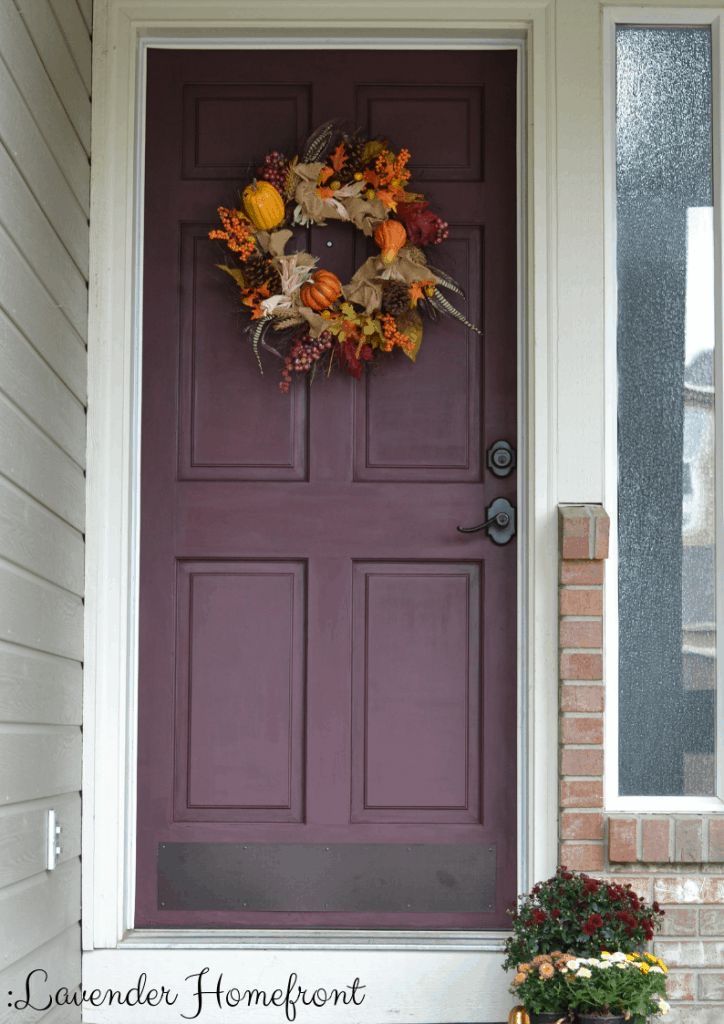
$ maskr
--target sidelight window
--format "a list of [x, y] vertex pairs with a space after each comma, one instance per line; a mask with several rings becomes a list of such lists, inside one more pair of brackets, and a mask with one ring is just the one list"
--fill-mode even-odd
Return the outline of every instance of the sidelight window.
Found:
[[722, 670], [717, 625], [722, 613], [721, 244], [718, 180], [716, 39], [711, 26], [617, 25], [615, 33], [615, 256], [617, 291], [616, 335], [618, 499], [618, 798], [697, 798], [712, 803], [721, 790]]

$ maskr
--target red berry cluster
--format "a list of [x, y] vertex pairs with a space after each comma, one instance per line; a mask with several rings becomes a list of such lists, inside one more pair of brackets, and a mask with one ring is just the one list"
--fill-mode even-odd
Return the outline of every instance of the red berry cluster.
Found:
[[274, 185], [280, 193], [284, 193], [287, 172], [289, 165], [288, 161], [285, 155], [278, 151], [272, 151], [265, 156], [264, 162], [257, 170], [257, 177]]
[[306, 330], [299, 333], [293, 338], [291, 347], [284, 361], [279, 388], [282, 393], [288, 393], [292, 379], [292, 373], [307, 373], [332, 346], [333, 340], [331, 333], [325, 330], [318, 337], [312, 338]]

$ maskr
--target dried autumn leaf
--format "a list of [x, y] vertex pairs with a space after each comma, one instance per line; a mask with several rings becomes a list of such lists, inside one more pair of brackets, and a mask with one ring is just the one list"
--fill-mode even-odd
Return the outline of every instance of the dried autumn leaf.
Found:
[[371, 185], [375, 189], [379, 187], [380, 183], [380, 175], [374, 170], [370, 169], [366, 169], [363, 174], [363, 180]]
[[410, 299], [413, 305], [425, 298], [425, 288], [434, 287], [435, 283], [434, 279], [429, 278], [413, 281], [410, 285]]
[[365, 144], [362, 154], [362, 162], [365, 163], [377, 156], [384, 148], [384, 144], [378, 140], [371, 140]]
[[398, 317], [397, 322], [398, 329], [409, 338], [412, 343], [411, 347], [403, 349], [408, 358], [413, 362], [415, 362], [420, 349], [423, 338], [423, 323], [420, 315], [416, 310], [413, 310]]
[[348, 158], [344, 142], [341, 142], [332, 153], [330, 160], [331, 165], [336, 172], [341, 171], [347, 162]]
[[240, 269], [221, 264], [215, 265], [230, 276], [237, 284], [240, 288], [244, 289], [246, 285], [243, 273]]

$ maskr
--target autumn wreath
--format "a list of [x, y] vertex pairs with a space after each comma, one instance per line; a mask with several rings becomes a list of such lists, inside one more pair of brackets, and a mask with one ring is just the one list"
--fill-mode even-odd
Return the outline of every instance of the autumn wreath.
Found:
[[[443, 295], [443, 289], [463, 295], [461, 287], [443, 271], [429, 265], [423, 248], [445, 241], [449, 225], [431, 210], [423, 195], [409, 190], [411, 153], [404, 148], [395, 153], [386, 140], [366, 137], [362, 131], [347, 132], [329, 121], [314, 131], [298, 154], [290, 157], [275, 151], [267, 154], [254, 180], [242, 190], [241, 209], [218, 207], [221, 227], [210, 232], [209, 238], [225, 242], [231, 258], [219, 268], [232, 277], [241, 292], [241, 301], [251, 320], [247, 330], [261, 372], [260, 347], [282, 359], [280, 389], [287, 393], [294, 373], [314, 375], [321, 365], [329, 375], [336, 364], [358, 379], [366, 366], [398, 348], [414, 362], [423, 338], [422, 314], [432, 317], [442, 313], [456, 318], [472, 330], [479, 330]], [[348, 221], [378, 244], [379, 254], [367, 258], [345, 285], [331, 272], [317, 266], [317, 259], [307, 251], [285, 252], [294, 225], [325, 225], [328, 220]]]

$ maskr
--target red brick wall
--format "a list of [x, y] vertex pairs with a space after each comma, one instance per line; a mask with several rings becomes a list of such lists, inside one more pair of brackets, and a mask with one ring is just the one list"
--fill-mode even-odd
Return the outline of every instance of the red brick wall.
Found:
[[669, 991], [672, 1004], [671, 1024], [724, 1024], [724, 819], [713, 815], [607, 814], [604, 808], [604, 686], [603, 603], [605, 562], [608, 552], [609, 519], [600, 505], [562, 506], [559, 510], [560, 544], [559, 619], [560, 687], [560, 861], [573, 868], [628, 881], [645, 897], [659, 901], [666, 911], [664, 928], [653, 947], [670, 964]]

